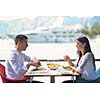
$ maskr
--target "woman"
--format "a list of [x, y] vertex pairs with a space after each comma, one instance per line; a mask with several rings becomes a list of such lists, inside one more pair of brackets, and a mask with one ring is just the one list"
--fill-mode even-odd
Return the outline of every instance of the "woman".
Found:
[[[65, 61], [68, 61], [68, 63], [71, 67], [72, 65], [72, 69], [76, 69], [76, 71], [77, 71], [81, 74], [79, 75], [81, 76], [77, 77], [76, 81], [77, 83], [80, 82], [78, 83], [83, 82], [83, 83], [86, 82], [93, 82], [96, 78], [96, 74], [95, 70], [96, 72], [95, 59], [93, 53], [92, 53], [89, 41], [87, 38], [88, 37], [79, 37], [77, 40], [77, 44], [76, 44], [78, 56], [78, 59], [74, 62], [76, 63], [73, 63], [69, 56], [65, 55], [64, 58]], [[66, 82], [68, 81], [64, 81], [63, 83]]]

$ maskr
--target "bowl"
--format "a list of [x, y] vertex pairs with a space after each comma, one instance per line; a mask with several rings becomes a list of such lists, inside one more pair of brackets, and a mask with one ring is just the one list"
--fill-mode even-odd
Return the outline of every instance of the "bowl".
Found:
[[58, 69], [59, 65], [59, 64], [48, 63], [47, 65], [50, 70], [54, 70]]

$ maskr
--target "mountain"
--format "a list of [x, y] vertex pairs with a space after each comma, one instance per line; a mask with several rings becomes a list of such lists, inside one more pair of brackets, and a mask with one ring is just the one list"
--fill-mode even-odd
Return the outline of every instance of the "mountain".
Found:
[[0, 19], [0, 36], [6, 36], [8, 34], [13, 33], [11, 34], [22, 32], [20, 31], [33, 30], [38, 29], [42, 27], [43, 29], [43, 27], [48, 29], [53, 27], [54, 28], [58, 28], [63, 26], [70, 27], [75, 27], [76, 24], [80, 26], [81, 26], [85, 27], [83, 26], [88, 24], [91, 25], [92, 25], [98, 22], [100, 23], [100, 16], [94, 16], [90, 17], [92, 16], [88, 17], [90, 16], [85, 17], [71, 16], [39, 16], [31, 18], [27, 17], [23, 17], [22, 19], [22, 17], [10, 19], [8, 20]]

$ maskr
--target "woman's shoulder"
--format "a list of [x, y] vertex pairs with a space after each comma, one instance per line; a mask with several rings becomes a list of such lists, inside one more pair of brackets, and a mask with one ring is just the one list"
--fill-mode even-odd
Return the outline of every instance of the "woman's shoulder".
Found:
[[85, 56], [90, 57], [94, 56], [93, 55], [91, 52], [87, 52], [86, 54], [85, 52]]
[[88, 52], [84, 54], [88, 55], [92, 55], [92, 53], [90, 52]]

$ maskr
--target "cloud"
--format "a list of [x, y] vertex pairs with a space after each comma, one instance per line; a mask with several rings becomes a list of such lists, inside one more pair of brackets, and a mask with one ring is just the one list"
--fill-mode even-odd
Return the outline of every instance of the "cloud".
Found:
[[33, 19], [37, 17], [35, 16], [0, 16], [0, 20], [10, 20], [23, 18]]

